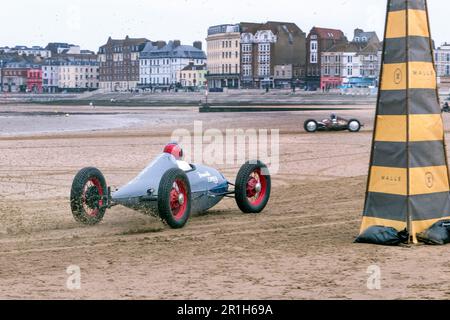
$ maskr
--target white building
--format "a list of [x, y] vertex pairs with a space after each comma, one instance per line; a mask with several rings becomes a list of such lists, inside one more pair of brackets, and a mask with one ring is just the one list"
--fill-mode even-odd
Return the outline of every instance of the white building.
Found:
[[446, 43], [443, 44], [443, 45], [435, 50], [435, 59], [437, 75], [439, 77], [450, 77], [450, 44]]
[[54, 93], [58, 92], [59, 84], [59, 79], [60, 61], [49, 60], [45, 62], [46, 63], [42, 66], [43, 88], [43, 92], [46, 93]]
[[203, 66], [206, 62], [206, 55], [202, 50], [201, 42], [195, 42], [193, 46], [181, 45], [180, 41], [171, 41], [167, 44], [163, 42], [148, 42], [140, 55], [140, 87], [169, 87], [177, 85], [177, 73], [190, 64], [197, 66]]
[[97, 90], [99, 87], [99, 64], [97, 61], [96, 55], [63, 55], [46, 60], [42, 67], [43, 87], [43, 92], [50, 93], [55, 93], [63, 91], [70, 92], [80, 92]]
[[[260, 86], [266, 84], [270, 84], [272, 75], [271, 69], [272, 63], [271, 59], [273, 46], [277, 41], [277, 36], [270, 30], [258, 30], [254, 35], [251, 33], [243, 33], [241, 36], [241, 50], [242, 80], [243, 86], [248, 85], [253, 86], [256, 82]], [[254, 58], [257, 61], [253, 61]]]
[[45, 59], [51, 57], [51, 51], [46, 49], [39, 46], [25, 47], [27, 46], [16, 46], [12, 48], [6, 47], [2, 47], [1, 46], [0, 51], [4, 53], [10, 53], [27, 56], [31, 56], [40, 57]]
[[346, 85], [352, 87], [358, 87], [377, 86], [381, 63], [381, 43], [372, 43], [361, 45], [361, 43], [352, 42], [347, 44], [340, 44], [333, 47], [329, 51], [322, 52], [321, 59], [321, 89], [333, 89], [342, 85]]

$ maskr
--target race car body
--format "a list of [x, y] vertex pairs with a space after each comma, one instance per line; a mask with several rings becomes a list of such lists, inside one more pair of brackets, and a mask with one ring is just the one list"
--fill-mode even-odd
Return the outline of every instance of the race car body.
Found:
[[213, 207], [223, 199], [229, 188], [229, 183], [221, 173], [214, 169], [203, 165], [191, 165], [186, 162], [175, 159], [171, 154], [164, 153], [160, 155], [133, 180], [112, 194], [111, 199], [113, 202], [150, 215], [157, 215], [158, 209], [157, 205], [159, 186], [164, 173], [171, 169], [177, 168], [185, 172], [188, 178], [190, 184], [192, 201], [191, 208], [191, 212], [203, 212]]
[[317, 121], [313, 119], [306, 120], [304, 124], [304, 128], [306, 132], [313, 133], [319, 131], [343, 131], [347, 130], [351, 132], [359, 132], [364, 125], [360, 121], [356, 119], [352, 119], [348, 120], [332, 114], [329, 118], [324, 119], [321, 121]]
[[[271, 182], [267, 167], [261, 161], [250, 161], [242, 166], [237, 176], [235, 184], [230, 183], [220, 172], [213, 168], [207, 166], [190, 164], [182, 160], [184, 151], [176, 144], [172, 143], [166, 146], [163, 153], [156, 157], [139, 175], [124, 186], [113, 192], [107, 185], [103, 175], [97, 168], [84, 168], [74, 178], [71, 191], [71, 207], [74, 218], [83, 224], [94, 225], [102, 220], [107, 209], [117, 205], [121, 205], [141, 212], [147, 215], [152, 215], [160, 218], [172, 228], [180, 228], [184, 226], [192, 212], [197, 213], [205, 212], [219, 203], [224, 197], [234, 197], [239, 208], [245, 213], [260, 213], [266, 206], [270, 198]], [[234, 190], [230, 190], [230, 186], [234, 186]]]

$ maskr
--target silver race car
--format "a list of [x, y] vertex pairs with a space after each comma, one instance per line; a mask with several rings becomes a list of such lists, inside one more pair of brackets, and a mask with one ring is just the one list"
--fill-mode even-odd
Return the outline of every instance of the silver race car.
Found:
[[266, 165], [259, 161], [248, 162], [241, 167], [234, 184], [230, 183], [222, 174], [215, 169], [207, 166], [190, 164], [182, 160], [184, 151], [174, 142], [165, 147], [164, 152], [158, 156], [134, 179], [126, 185], [113, 192], [107, 185], [103, 175], [97, 168], [86, 168], [81, 170], [74, 179], [71, 190], [71, 210], [76, 221], [88, 225], [94, 225], [100, 222], [103, 218], [107, 209], [117, 205], [121, 205], [159, 218], [173, 228], [181, 228], [185, 226], [191, 214], [204, 212], [212, 208], [226, 197], [233, 197], [241, 211], [245, 213], [259, 213], [264, 210], [270, 198], [271, 186], [271, 179]]

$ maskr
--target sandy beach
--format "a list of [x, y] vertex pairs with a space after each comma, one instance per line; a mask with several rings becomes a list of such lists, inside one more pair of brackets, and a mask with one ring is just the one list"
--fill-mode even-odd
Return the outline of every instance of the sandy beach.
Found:
[[[352, 134], [348, 132], [305, 134], [302, 123], [309, 118], [324, 118], [330, 111], [210, 114], [199, 114], [197, 108], [105, 108], [18, 105], [0, 107], [0, 299], [42, 298], [85, 299], [405, 299], [450, 299], [450, 260], [448, 247], [406, 246], [394, 248], [352, 244], [359, 231], [364, 199], [373, 126], [374, 106], [368, 105], [357, 111], [340, 111], [339, 115], [360, 119], [366, 125], [360, 133]], [[82, 167], [95, 166], [102, 170], [110, 186], [120, 186], [132, 179], [158, 154], [170, 139], [173, 130], [181, 128], [192, 130], [194, 121], [202, 121], [204, 129], [280, 129], [280, 171], [272, 177], [272, 197], [266, 210], [260, 215], [252, 216], [241, 214], [233, 200], [225, 201], [208, 213], [194, 216], [183, 230], [171, 230], [156, 219], [119, 207], [109, 209], [102, 224], [92, 227], [81, 226], [72, 219], [69, 203], [69, 194], [73, 177]], [[82, 285], [80, 290], [70, 290], [66, 288], [67, 267], [73, 265], [81, 267]], [[381, 290], [367, 289], [368, 268], [373, 265], [379, 266], [381, 271]], [[238, 164], [218, 167], [233, 182], [239, 168]], [[450, 116], [446, 114], [447, 144]]]

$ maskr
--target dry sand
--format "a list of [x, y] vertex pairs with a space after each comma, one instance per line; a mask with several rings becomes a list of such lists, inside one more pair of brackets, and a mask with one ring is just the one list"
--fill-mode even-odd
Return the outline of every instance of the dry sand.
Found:
[[[9, 115], [9, 123], [16, 121], [11, 132], [2, 131], [0, 138], [0, 298], [129, 299], [415, 299], [450, 299], [450, 268], [449, 247], [379, 247], [352, 243], [359, 230], [369, 158], [373, 111], [354, 111], [352, 115], [361, 118], [367, 125], [359, 134], [333, 133], [304, 134], [302, 125], [305, 118], [326, 116], [325, 112], [240, 114], [198, 114], [195, 109], [163, 110], [159, 109], [97, 109], [94, 114], [87, 108], [70, 107], [62, 111], [75, 114], [63, 119], [74, 130], [90, 130], [89, 126], [79, 124], [87, 118], [101, 122], [105, 117], [130, 120], [134, 126], [106, 130], [26, 135], [30, 130], [18, 128], [22, 122]], [[129, 181], [161, 150], [175, 128], [191, 129], [194, 120], [203, 120], [209, 128], [277, 128], [281, 130], [281, 166], [279, 174], [273, 176], [273, 195], [267, 208], [261, 215], [251, 216], [240, 213], [233, 200], [226, 200], [209, 213], [192, 217], [188, 225], [182, 230], [171, 230], [154, 219], [118, 206], [110, 210], [101, 224], [94, 227], [79, 226], [71, 217], [68, 198], [73, 177], [81, 167], [95, 166], [101, 169], [111, 185], [118, 186]], [[71, 265], [81, 266], [82, 290], [71, 291], [66, 288], [66, 268]], [[31, 126], [50, 132], [55, 128], [55, 120], [43, 115], [20, 115]], [[382, 269], [381, 290], [367, 290], [367, 268], [376, 264]], [[220, 166], [227, 177], [233, 181], [238, 170], [237, 166]], [[28, 107], [26, 111], [53, 112], [55, 107]], [[23, 111], [21, 107], [2, 107], [1, 111]], [[5, 118], [0, 118], [0, 127], [5, 126]], [[450, 118], [445, 114], [447, 129]], [[351, 112], [340, 112], [346, 117]]]

